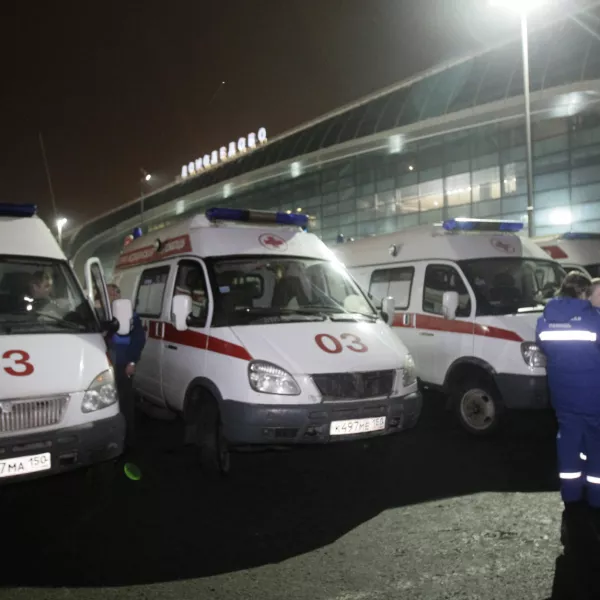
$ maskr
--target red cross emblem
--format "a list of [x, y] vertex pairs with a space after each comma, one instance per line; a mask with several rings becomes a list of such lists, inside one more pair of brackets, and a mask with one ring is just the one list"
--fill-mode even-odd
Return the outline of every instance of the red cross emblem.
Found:
[[259, 242], [265, 247], [269, 249], [281, 250], [285, 250], [287, 247], [287, 243], [281, 238], [275, 235], [271, 234], [264, 234], [259, 237]]

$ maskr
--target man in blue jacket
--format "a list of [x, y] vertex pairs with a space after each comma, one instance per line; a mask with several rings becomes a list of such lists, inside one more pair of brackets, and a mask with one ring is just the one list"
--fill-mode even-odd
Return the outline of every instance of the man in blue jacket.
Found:
[[600, 314], [588, 301], [591, 280], [581, 273], [571, 272], [565, 278], [557, 297], [549, 301], [537, 324], [537, 343], [546, 356], [548, 381], [551, 401], [556, 413], [559, 425], [557, 448], [561, 494], [567, 512], [580, 513], [587, 510], [586, 504], [595, 509], [600, 509]]
[[[121, 410], [126, 420], [127, 427], [126, 440], [126, 446], [130, 448], [134, 447], [135, 437], [134, 419], [135, 415], [134, 395], [132, 383], [132, 378], [135, 374], [136, 365], [139, 361], [146, 342], [146, 335], [139, 316], [134, 313], [132, 326], [130, 334], [125, 336], [114, 334], [107, 340], [110, 356], [114, 369]], [[120, 288], [115, 284], [108, 284], [108, 290], [111, 304], [116, 300], [121, 298]]]

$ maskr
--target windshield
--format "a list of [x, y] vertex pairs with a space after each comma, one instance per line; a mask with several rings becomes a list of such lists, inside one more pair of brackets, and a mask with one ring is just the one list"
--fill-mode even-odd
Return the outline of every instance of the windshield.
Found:
[[99, 331], [99, 326], [91, 308], [77, 284], [71, 271], [64, 262], [33, 258], [23, 258], [0, 256], [0, 335], [67, 332], [82, 333]]
[[492, 258], [466, 261], [460, 261], [459, 263], [475, 294], [478, 315], [499, 315], [536, 310], [542, 310], [544, 304], [556, 293], [565, 275], [564, 270], [556, 263], [544, 260], [517, 258]]
[[215, 325], [241, 325], [322, 320], [375, 320], [377, 315], [365, 296], [340, 263], [307, 258], [271, 257], [259, 257], [218, 260], [212, 261], [212, 269], [216, 280]]
[[588, 264], [590, 265], [585, 265], [585, 268], [588, 272], [592, 278], [600, 277], [600, 264]]

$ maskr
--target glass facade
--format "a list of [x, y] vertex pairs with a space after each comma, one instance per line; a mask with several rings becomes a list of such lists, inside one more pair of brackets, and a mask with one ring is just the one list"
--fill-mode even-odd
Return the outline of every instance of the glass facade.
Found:
[[[487, 113], [479, 126], [441, 134], [395, 147], [392, 135], [388, 147], [353, 155], [351, 149], [339, 160], [301, 173], [301, 156], [406, 126], [414, 127], [432, 117], [451, 120], [450, 115], [466, 109], [481, 109], [490, 103], [523, 96], [520, 45], [518, 41], [442, 69], [324, 119], [235, 160], [145, 198], [146, 211], [162, 207], [167, 214], [147, 222], [146, 231], [159, 228], [214, 204], [270, 210], [302, 211], [315, 217], [314, 232], [331, 244], [341, 232], [347, 238], [387, 233], [456, 216], [526, 220], [527, 201], [524, 126], [522, 120], [494, 118]], [[531, 34], [531, 92], [542, 91], [563, 96], [578, 85], [580, 90], [572, 93], [567, 115], [548, 117], [552, 112], [533, 116], [534, 159], [535, 233], [541, 235], [569, 230], [600, 231], [600, 105], [596, 104], [600, 87], [600, 41], [569, 20]], [[122, 223], [139, 215], [139, 204], [131, 204], [85, 225], [71, 240], [71, 255], [87, 241], [98, 237], [98, 245], [87, 244], [84, 259], [95, 253], [108, 263], [119, 254], [126, 231], [118, 229]], [[283, 168], [277, 176], [238, 192], [235, 185], [238, 177], [297, 158], [299, 162]], [[203, 192], [217, 184], [228, 191], [216, 199]], [[102, 241], [104, 231], [119, 230], [119, 237]]]

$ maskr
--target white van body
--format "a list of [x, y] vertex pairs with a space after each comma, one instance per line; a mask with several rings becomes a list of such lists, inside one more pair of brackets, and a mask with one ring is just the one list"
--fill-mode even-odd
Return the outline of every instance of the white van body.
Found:
[[535, 242], [552, 258], [561, 264], [567, 272], [574, 270], [579, 271], [592, 278], [600, 277], [600, 234], [588, 233], [569, 232], [564, 234], [534, 238]]
[[[112, 459], [122, 454], [124, 424], [117, 399], [112, 368], [109, 362], [100, 323], [56, 240], [46, 225], [36, 216], [34, 206], [0, 204], [0, 484], [37, 476], [51, 474]], [[90, 281], [100, 293], [107, 319], [112, 319], [100, 266], [92, 258], [86, 270]]]
[[215, 454], [229, 446], [254, 444], [271, 445], [325, 442], [392, 433], [415, 425], [422, 406], [412, 359], [404, 347], [322, 240], [296, 226], [271, 223], [275, 218], [285, 221], [286, 214], [237, 211], [255, 218], [255, 222], [240, 222], [219, 217], [221, 209], [211, 209], [216, 212], [210, 219], [202, 214], [129, 243], [117, 262], [115, 279], [124, 297], [131, 298], [149, 336], [134, 378], [135, 389], [146, 401], [183, 415], [188, 426], [186, 435], [203, 449], [206, 467], [227, 470], [226, 457]]
[[369, 238], [338, 246], [336, 253], [358, 282], [373, 298], [376, 304], [389, 295], [393, 297], [395, 310], [393, 325], [415, 359], [419, 379], [424, 386], [443, 390], [452, 396], [461, 424], [473, 434], [486, 434], [496, 429], [504, 408], [542, 408], [548, 406], [543, 355], [534, 344], [536, 323], [543, 309], [543, 303], [557, 288], [564, 276], [562, 268], [529, 239], [501, 230], [507, 228], [519, 229], [519, 223], [457, 219], [446, 221], [443, 225], [422, 227], [393, 234]]

